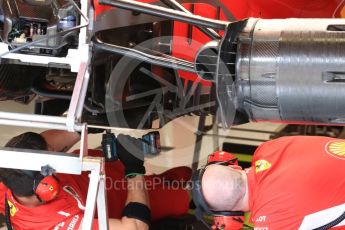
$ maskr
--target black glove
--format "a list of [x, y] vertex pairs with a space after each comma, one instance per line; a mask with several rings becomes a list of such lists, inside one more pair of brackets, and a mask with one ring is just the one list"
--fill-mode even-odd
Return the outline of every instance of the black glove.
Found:
[[121, 162], [124, 164], [125, 168], [125, 173], [126, 177], [129, 177], [137, 175], [144, 175], [146, 171], [145, 172], [144, 161], [144, 154], [142, 148], [142, 140], [127, 135], [123, 135], [121, 134], [117, 136], [117, 144], [118, 156]]

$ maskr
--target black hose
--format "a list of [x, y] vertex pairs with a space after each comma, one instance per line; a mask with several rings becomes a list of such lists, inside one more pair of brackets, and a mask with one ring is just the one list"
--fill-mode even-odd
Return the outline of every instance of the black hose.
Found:
[[40, 96], [52, 98], [66, 100], [71, 100], [72, 96], [69, 94], [64, 94], [52, 92], [42, 91], [42, 90], [35, 87], [33, 87], [31, 88], [31, 92], [32, 92]]
[[314, 230], [327, 230], [337, 225], [343, 221], [344, 219], [345, 221], [345, 212], [337, 218], [331, 222], [320, 227], [313, 229]]

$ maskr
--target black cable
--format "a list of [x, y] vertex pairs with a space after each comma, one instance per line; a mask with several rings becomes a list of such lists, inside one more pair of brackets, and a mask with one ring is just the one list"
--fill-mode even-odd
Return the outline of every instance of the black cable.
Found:
[[66, 100], [71, 100], [72, 96], [73, 95], [68, 94], [64, 94], [52, 92], [42, 91], [43, 90], [36, 88], [38, 87], [32, 87], [31, 90], [31, 92], [35, 93], [35, 94], [43, 97], [47, 97], [52, 98]]
[[337, 225], [343, 221], [344, 219], [345, 221], [345, 212], [337, 218], [331, 222], [320, 227], [313, 229], [314, 230], [327, 230]]
[[8, 230], [13, 230], [12, 225], [10, 219], [10, 209], [7, 198], [7, 195], [5, 195], [5, 205], [4, 203], [5, 207], [5, 222]]

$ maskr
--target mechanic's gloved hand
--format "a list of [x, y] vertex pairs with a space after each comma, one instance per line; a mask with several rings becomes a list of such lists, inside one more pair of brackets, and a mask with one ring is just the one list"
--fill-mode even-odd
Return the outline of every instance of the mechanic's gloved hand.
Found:
[[125, 168], [125, 176], [130, 178], [130, 177], [138, 175], [144, 175], [146, 171], [145, 172], [144, 161], [144, 154], [142, 148], [142, 140], [127, 135], [123, 135], [121, 134], [117, 136], [117, 144], [118, 156], [121, 162], [124, 164]]

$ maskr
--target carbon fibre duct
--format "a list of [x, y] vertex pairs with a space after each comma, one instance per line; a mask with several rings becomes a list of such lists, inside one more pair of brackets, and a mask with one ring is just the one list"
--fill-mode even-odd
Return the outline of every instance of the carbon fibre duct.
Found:
[[244, 114], [252, 121], [274, 121], [290, 123], [297, 123], [345, 125], [345, 21], [341, 19], [279, 19], [275, 20], [255, 19], [249, 19], [229, 26], [227, 34], [221, 43], [218, 63], [217, 82], [218, 100], [222, 110], [223, 124], [227, 127], [232, 126], [230, 118], [234, 109], [238, 112]]

